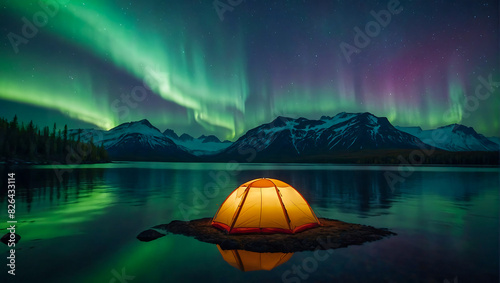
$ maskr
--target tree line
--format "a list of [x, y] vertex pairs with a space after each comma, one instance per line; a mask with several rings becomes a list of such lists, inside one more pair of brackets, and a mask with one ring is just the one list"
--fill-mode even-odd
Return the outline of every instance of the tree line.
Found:
[[109, 162], [108, 154], [103, 145], [95, 145], [92, 138], [87, 142], [80, 141], [80, 135], [74, 135], [68, 136], [68, 132], [67, 125], [64, 126], [64, 130], [58, 129], [55, 122], [51, 131], [48, 126], [40, 128], [31, 121], [26, 125], [23, 123], [19, 124], [17, 114], [10, 122], [4, 118], [0, 118], [0, 160], [5, 161], [13, 161], [43, 163], [63, 163], [67, 164], [86, 163]]

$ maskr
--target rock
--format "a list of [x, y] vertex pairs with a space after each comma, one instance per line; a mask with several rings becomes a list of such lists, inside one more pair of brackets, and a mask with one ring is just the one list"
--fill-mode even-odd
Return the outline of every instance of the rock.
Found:
[[137, 237], [140, 241], [147, 242], [154, 240], [155, 240], [164, 236], [166, 235], [152, 229], [148, 229], [140, 233]]
[[[310, 251], [318, 249], [325, 250], [346, 247], [350, 245], [360, 245], [366, 242], [374, 241], [396, 234], [386, 229], [378, 229], [370, 226], [348, 223], [337, 220], [322, 218], [319, 219], [321, 226], [307, 230], [294, 234], [227, 234], [211, 226], [211, 218], [205, 218], [189, 221], [181, 221], [175, 220], [167, 224], [158, 225], [152, 228], [161, 229], [176, 234], [180, 234], [192, 237], [200, 241], [219, 245], [224, 250], [244, 250], [256, 252], [280, 252], [287, 253], [305, 251]], [[156, 239], [165, 235], [154, 230], [150, 229], [139, 234], [138, 239], [142, 241], [139, 236], [145, 234], [148, 241]]]
[[[8, 245], [11, 233], [8, 233], [3, 236], [2, 237], [0, 240], [3, 243], [7, 245]], [[20, 241], [21, 237], [21, 236], [16, 233], [14, 233], [15, 236], [14, 243], [18, 244], [17, 243]]]

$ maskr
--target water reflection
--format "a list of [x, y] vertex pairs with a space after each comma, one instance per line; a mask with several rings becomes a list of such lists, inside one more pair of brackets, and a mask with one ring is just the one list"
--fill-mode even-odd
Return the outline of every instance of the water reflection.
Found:
[[[55, 170], [48, 169], [32, 170], [28, 168], [16, 168], [14, 169], [3, 167], [0, 171], [4, 177], [9, 172], [16, 172], [16, 201], [26, 204], [27, 213], [31, 212], [33, 200], [37, 205], [48, 202], [50, 206], [76, 202], [91, 195], [96, 188], [100, 188], [105, 183], [104, 178], [104, 169], [84, 169], [72, 170], [70, 174], [61, 174], [62, 177], [59, 181]], [[7, 190], [0, 190], [0, 202], [5, 201]]]
[[[339, 212], [356, 215], [363, 218], [388, 214], [394, 205], [408, 198], [418, 197], [423, 194], [439, 195], [459, 202], [465, 205], [491, 186], [491, 177], [499, 173], [486, 169], [472, 172], [459, 168], [455, 171], [441, 169], [437, 171], [415, 171], [405, 182], [399, 183], [394, 191], [387, 181], [384, 174], [389, 167], [372, 168], [364, 166], [352, 167], [348, 169], [371, 169], [369, 170], [349, 170], [341, 166], [290, 166], [254, 165], [241, 165], [241, 167], [250, 166], [252, 170], [242, 170], [234, 172], [227, 172], [225, 164], [212, 164], [200, 168], [199, 164], [141, 163], [120, 163], [116, 164], [105, 164], [94, 167], [87, 165], [75, 169], [64, 175], [61, 183], [55, 173], [56, 169], [49, 166], [41, 166], [36, 170], [25, 169], [17, 171], [17, 200], [26, 204], [27, 213], [31, 211], [33, 202], [42, 202], [52, 206], [77, 202], [91, 195], [97, 188], [108, 187], [113, 188], [109, 192], [116, 194], [116, 202], [129, 204], [133, 206], [146, 206], [153, 200], [159, 198], [173, 198], [176, 204], [183, 203], [191, 207], [197, 204], [194, 200], [195, 192], [204, 193], [208, 184], [217, 184], [219, 190], [215, 193], [211, 192], [207, 202], [197, 208], [195, 216], [211, 216], [229, 193], [239, 185], [249, 180], [262, 177], [269, 177], [282, 180], [290, 184], [300, 192], [313, 208], [318, 211], [320, 217], [328, 217], [320, 212], [334, 208]], [[0, 202], [6, 202], [6, 189], [0, 192]], [[190, 165], [194, 170], [186, 170]], [[171, 217], [184, 216], [180, 214]]]
[[280, 265], [288, 261], [292, 257], [294, 253], [261, 253], [242, 250], [223, 250], [218, 244], [217, 247], [222, 256], [224, 260], [232, 266], [240, 270], [245, 272], [249, 271], [266, 270], [271, 270]]
[[465, 171], [458, 167], [456, 171], [440, 169], [435, 171], [421, 171], [415, 170], [410, 177], [392, 187], [391, 187], [384, 174], [390, 168], [380, 167], [379, 170], [289, 170], [268, 170], [249, 172], [245, 172], [244, 175], [259, 175], [284, 180], [298, 190], [321, 217], [328, 217], [328, 215], [321, 215], [322, 211], [330, 210], [333, 208], [342, 213], [356, 215], [363, 218], [388, 214], [395, 205], [410, 198], [419, 198], [426, 194], [432, 197], [441, 197], [465, 203], [470, 202], [484, 191], [494, 187], [498, 187], [498, 179], [492, 185], [492, 180], [498, 173], [498, 169], [490, 168], [476, 168], [477, 171]]
[[[228, 279], [238, 282], [257, 282], [280, 281], [284, 269], [303, 263], [304, 258], [315, 255], [308, 252], [293, 254], [262, 254], [243, 251], [217, 251], [212, 244], [202, 243], [192, 238], [171, 235], [153, 243], [143, 244], [134, 238], [140, 231], [158, 224], [185, 219], [180, 203], [189, 208], [189, 219], [195, 219], [213, 216], [228, 194], [241, 184], [249, 180], [261, 177], [269, 177], [283, 180], [296, 188], [310, 204], [318, 216], [380, 227], [386, 227], [397, 232], [398, 236], [364, 245], [335, 250], [329, 259], [318, 263], [317, 271], [309, 275], [308, 282], [336, 281], [343, 282], [353, 281], [364, 282], [384, 281], [397, 282], [415, 281], [438, 282], [457, 276], [461, 282], [498, 282], [499, 251], [498, 228], [500, 178], [498, 168], [473, 168], [415, 167], [415, 172], [392, 192], [383, 174], [391, 167], [374, 168], [365, 166], [242, 164], [239, 171], [229, 172], [224, 164], [120, 163], [77, 166], [59, 182], [53, 166], [9, 169], [4, 168], [3, 176], [12, 170], [16, 172], [16, 215], [19, 231], [23, 238], [19, 243], [20, 253], [19, 270], [31, 270], [19, 274], [18, 281], [33, 282], [42, 278], [49, 282], [110, 282], [112, 269], [137, 278], [133, 282], [155, 282], [168, 280], [178, 282], [221, 282]], [[203, 201], [198, 195], [205, 192], [205, 185], [216, 182], [221, 188]], [[6, 190], [0, 190], [0, 206], [7, 207]], [[239, 270], [272, 270], [268, 272], [243, 272]], [[7, 246], [0, 244], [0, 252], [8, 250]], [[54, 266], [65, 267], [54, 272]], [[0, 228], [5, 229], [7, 225], [4, 221]], [[407, 274], [415, 274], [412, 280]], [[158, 268], [159, 261], [165, 266]], [[227, 263], [220, 261], [221, 255]]]
[[[78, 234], [82, 231], [82, 226], [105, 214], [105, 209], [113, 202], [115, 197], [108, 186], [104, 183], [103, 169], [91, 169], [75, 170], [70, 174], [65, 174], [60, 182], [54, 170], [47, 169], [43, 170], [32, 170], [24, 168], [15, 168], [16, 177], [16, 217], [18, 229], [26, 241], [37, 241], [41, 239], [50, 239]], [[0, 192], [0, 202], [6, 202], [6, 190]], [[4, 176], [9, 168], [3, 168]]]

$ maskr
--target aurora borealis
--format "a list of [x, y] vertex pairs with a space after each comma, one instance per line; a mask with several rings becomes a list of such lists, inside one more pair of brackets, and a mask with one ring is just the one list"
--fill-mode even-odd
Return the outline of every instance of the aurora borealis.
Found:
[[[389, 24], [359, 53], [353, 54], [349, 63], [339, 47], [342, 42], [353, 44], [355, 26], [363, 29], [373, 18], [369, 11], [387, 9], [388, 1], [244, 1], [225, 12], [221, 21], [211, 0], [139, 1], [82, 1], [60, 0], [27, 1], [4, 0], [0, 6], [2, 31], [0, 83], [0, 109], [3, 117], [10, 118], [16, 113], [24, 123], [32, 119], [40, 125], [55, 123], [71, 127], [96, 127], [108, 129], [124, 122], [146, 119], [163, 131], [168, 128], [195, 136], [202, 134], [214, 134], [223, 139], [235, 139], [250, 128], [271, 121], [278, 115], [316, 119], [324, 115], [332, 116], [340, 112], [367, 112], [386, 117], [395, 125], [432, 128], [457, 122], [474, 128], [481, 134], [498, 136], [500, 124], [500, 91], [496, 86], [487, 99], [475, 99], [478, 105], [466, 105], [467, 97], [474, 96], [482, 77], [499, 83], [499, 1], [399, 1], [403, 10], [392, 18]], [[25, 28], [27, 20], [32, 24], [35, 29]]]

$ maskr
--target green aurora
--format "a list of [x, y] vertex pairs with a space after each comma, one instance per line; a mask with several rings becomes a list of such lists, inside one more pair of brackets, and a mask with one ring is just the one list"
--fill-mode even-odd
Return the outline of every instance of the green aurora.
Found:
[[[252, 18], [262, 8], [249, 1], [238, 6], [221, 21], [210, 3], [187, 4], [180, 1], [166, 4], [95, 1], [62, 1], [52, 1], [47, 7], [34, 1], [6, 1], [2, 23], [5, 35], [2, 50], [2, 70], [0, 74], [0, 100], [22, 106], [24, 113], [13, 113], [8, 109], [2, 109], [7, 118], [16, 114], [25, 122], [35, 118], [45, 124], [42, 117], [33, 117], [36, 109], [62, 113], [70, 127], [88, 126], [109, 129], [121, 123], [147, 118], [162, 130], [168, 128], [192, 134], [211, 133], [225, 139], [235, 139], [250, 128], [270, 121], [278, 115], [316, 119], [323, 115], [333, 116], [339, 112], [370, 112], [378, 116], [385, 116], [395, 125], [433, 128], [453, 123], [465, 124], [486, 135], [497, 135], [500, 124], [498, 87], [486, 100], [476, 99], [478, 105], [466, 104], [481, 83], [478, 77], [500, 81], [494, 62], [498, 59], [498, 50], [492, 49], [498, 41], [498, 26], [492, 33], [486, 30], [482, 42], [475, 45], [458, 41], [445, 41], [450, 32], [445, 25], [437, 27], [443, 33], [443, 40], [437, 43], [429, 41], [427, 32], [421, 31], [412, 35], [401, 35], [401, 26], [388, 26], [360, 56], [358, 61], [348, 65], [337, 46], [340, 41], [350, 39], [352, 27], [366, 22], [369, 11], [352, 19], [330, 19], [326, 16], [309, 19], [309, 24], [298, 21], [287, 10], [275, 11], [274, 20], [281, 23], [290, 16], [289, 29], [279, 29], [280, 35], [271, 36], [273, 15]], [[12, 33], [23, 37], [24, 18], [33, 23], [41, 23], [35, 35], [24, 43], [12, 46]], [[490, 14], [498, 21], [498, 14], [483, 11], [481, 16], [489, 18], [476, 26], [469, 22], [469, 31], [474, 32], [489, 24]], [[393, 18], [399, 25], [408, 26], [418, 19], [408, 13], [404, 19]], [[404, 42], [387, 46], [380, 43], [389, 40]], [[37, 17], [41, 11], [48, 15], [45, 20]], [[407, 2], [407, 11], [418, 7]], [[445, 17], [454, 17], [452, 10]], [[417, 57], [424, 53], [429, 54], [424, 58]], [[417, 42], [424, 46], [411, 45]]]

